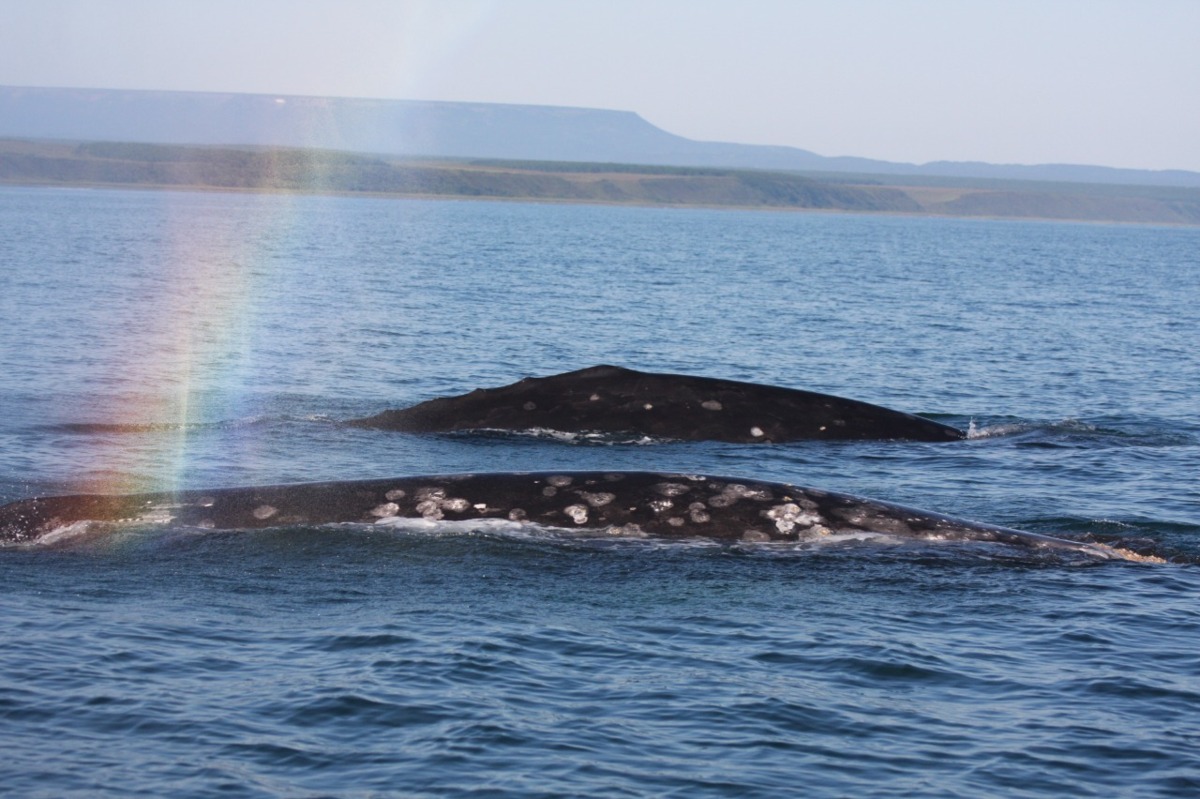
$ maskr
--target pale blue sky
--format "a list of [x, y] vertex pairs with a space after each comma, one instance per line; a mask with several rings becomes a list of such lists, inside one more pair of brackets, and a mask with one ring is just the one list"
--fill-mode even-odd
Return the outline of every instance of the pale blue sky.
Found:
[[1071, 162], [1126, 167], [1200, 169], [1200, 0], [0, 0], [0, 85], [197, 90], [566, 105], [631, 110], [669, 131], [695, 139], [790, 145], [829, 155], [851, 155], [915, 162], [943, 159], [1019, 163]]

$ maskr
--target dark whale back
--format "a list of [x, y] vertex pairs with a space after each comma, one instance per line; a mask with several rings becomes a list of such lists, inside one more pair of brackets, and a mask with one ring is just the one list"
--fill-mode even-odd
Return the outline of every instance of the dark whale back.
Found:
[[0, 506], [0, 542], [34, 542], [55, 531], [82, 522], [120, 523], [234, 530], [339, 523], [377, 523], [403, 519], [480, 524], [492, 522], [526, 523], [626, 537], [703, 538], [717, 541], [800, 542], [835, 536], [873, 534], [918, 539], [986, 541], [1026, 547], [1085, 552], [1100, 557], [1122, 557], [1121, 553], [1103, 547], [958, 519], [884, 502], [781, 483], [712, 476], [640, 472], [562, 472], [441, 475], [127, 495], [82, 495], [31, 498]]
[[349, 423], [356, 426], [413, 432], [442, 432], [485, 429], [518, 431], [543, 429], [567, 432], [629, 433], [671, 439], [758, 443], [810, 439], [843, 440], [887, 439], [948, 442], [966, 437], [961, 430], [918, 416], [862, 402], [814, 392], [736, 381], [694, 376], [645, 372], [605, 365], [541, 378], [527, 378], [503, 387], [476, 390], [464, 395], [433, 399], [406, 409], [390, 410]]

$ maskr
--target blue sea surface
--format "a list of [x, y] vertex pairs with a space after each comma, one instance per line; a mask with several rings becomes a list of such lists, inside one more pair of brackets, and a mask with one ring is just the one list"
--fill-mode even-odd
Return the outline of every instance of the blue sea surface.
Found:
[[[858, 494], [1045, 534], [1125, 545], [1166, 563], [1067, 560], [980, 543], [839, 542], [823, 546], [738, 546], [705, 542], [627, 541], [459, 526], [297, 526], [238, 533], [138, 524], [0, 550], [0, 795], [18, 797], [763, 796], [1078, 797], [1200, 796], [1200, 229], [832, 214], [307, 196], [0, 187], [0, 503], [43, 494], [142, 491], [493, 470], [672, 470], [777, 480]], [[760, 445], [522, 434], [420, 435], [350, 428], [343, 421], [445, 395], [600, 363], [776, 384], [867, 400], [971, 430], [965, 442], [806, 442]]]

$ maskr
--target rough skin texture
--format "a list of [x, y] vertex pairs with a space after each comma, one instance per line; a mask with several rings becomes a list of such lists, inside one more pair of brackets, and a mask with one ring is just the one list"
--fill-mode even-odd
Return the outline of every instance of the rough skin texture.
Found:
[[694, 376], [641, 372], [614, 366], [599, 366], [542, 378], [526, 378], [509, 386], [476, 390], [464, 395], [434, 399], [406, 409], [392, 410], [349, 422], [354, 426], [413, 432], [442, 432], [466, 430], [544, 430], [635, 434], [667, 439], [762, 443], [809, 439], [953, 441], [966, 437], [961, 430], [918, 416], [844, 398], [793, 389]]

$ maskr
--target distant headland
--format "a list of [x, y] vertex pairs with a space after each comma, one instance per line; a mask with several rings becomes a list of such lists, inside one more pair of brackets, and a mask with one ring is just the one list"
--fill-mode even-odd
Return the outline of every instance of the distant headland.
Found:
[[697, 142], [662, 131], [631, 112], [555, 107], [206, 93], [0, 87], [0, 183], [351, 193], [472, 198], [848, 211], [1200, 225], [1200, 173], [1065, 165], [1019, 166], [941, 162], [916, 166], [848, 157], [829, 158], [796, 148]]

